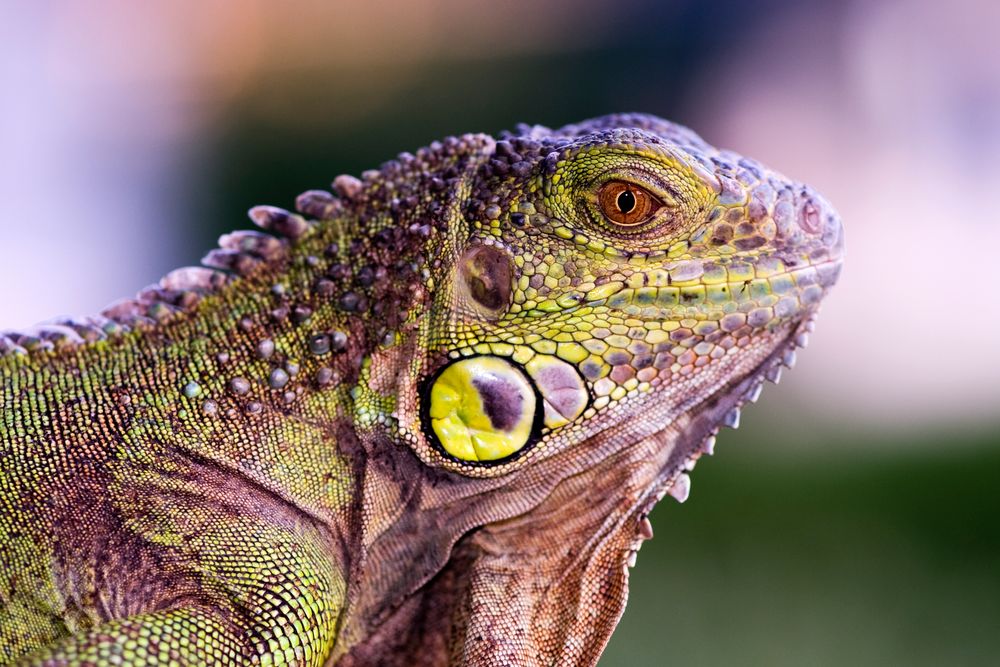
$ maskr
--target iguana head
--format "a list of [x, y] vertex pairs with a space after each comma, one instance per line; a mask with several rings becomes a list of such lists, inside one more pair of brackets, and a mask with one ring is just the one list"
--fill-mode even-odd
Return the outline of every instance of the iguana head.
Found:
[[395, 496], [394, 517], [372, 536], [370, 558], [418, 563], [381, 586], [380, 612], [366, 617], [397, 634], [420, 612], [447, 616], [447, 637], [436, 636], [452, 657], [472, 661], [507, 654], [512, 664], [591, 664], [600, 653], [624, 606], [627, 563], [649, 530], [645, 515], [667, 491], [683, 500], [692, 463], [711, 446], [721, 424], [736, 425], [740, 406], [804, 344], [817, 307], [839, 273], [843, 239], [840, 218], [816, 192], [735, 154], [714, 149], [685, 128], [645, 115], [616, 115], [554, 130], [525, 126], [498, 139], [464, 138], [477, 157], [447, 183], [440, 183], [440, 215], [448, 219], [447, 231], [437, 239], [427, 279], [432, 288], [415, 340], [404, 357], [386, 357], [381, 374], [401, 377], [386, 440], [415, 459], [405, 467], [406, 487]]
[[434, 305], [427, 347], [441, 356], [422, 380], [422, 438], [414, 438], [415, 449], [426, 463], [474, 477], [507, 475], [540, 459], [569, 450], [593, 452], [612, 439], [619, 448], [655, 433], [734, 382], [756, 371], [763, 381], [761, 365], [772, 354], [789, 350], [839, 272], [842, 241], [840, 220], [827, 203], [808, 187], [788, 181], [748, 159], [711, 149], [694, 134], [675, 125], [645, 116], [612, 116], [555, 131], [533, 127], [499, 141], [474, 178], [462, 208], [464, 219], [452, 250], [455, 260]]

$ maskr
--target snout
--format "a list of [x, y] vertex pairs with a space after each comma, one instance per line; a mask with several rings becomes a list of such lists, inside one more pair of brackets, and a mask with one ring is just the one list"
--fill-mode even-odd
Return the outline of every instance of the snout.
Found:
[[839, 263], [843, 257], [844, 241], [843, 225], [840, 217], [830, 203], [812, 188], [803, 186], [785, 188], [779, 192], [773, 210], [772, 218], [776, 227], [776, 247], [799, 254], [811, 263], [834, 262]]

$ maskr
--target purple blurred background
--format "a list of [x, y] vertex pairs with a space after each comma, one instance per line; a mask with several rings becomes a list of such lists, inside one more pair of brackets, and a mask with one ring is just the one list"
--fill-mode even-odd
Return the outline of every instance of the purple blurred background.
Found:
[[[839, 208], [847, 229], [848, 255], [841, 283], [824, 308], [813, 341], [795, 370], [754, 409], [760, 448], [829, 450], [835, 446], [818, 433], [837, 432], [840, 456], [860, 462], [874, 448], [902, 458], [918, 450], [995, 450], [1000, 413], [1000, 305], [995, 256], [1000, 248], [1000, 216], [991, 199], [1000, 191], [1000, 3], [986, 1], [720, 2], [468, 2], [460, 0], [411, 0], [385, 3], [235, 2], [6, 2], [0, 6], [0, 199], [3, 203], [0, 247], [0, 329], [24, 327], [56, 315], [91, 313], [182, 265], [196, 262], [220, 232], [250, 225], [241, 212], [257, 202], [290, 206], [297, 191], [324, 186], [339, 172], [357, 172], [446, 134], [500, 130], [520, 121], [557, 125], [612, 111], [648, 111], [689, 125], [713, 144], [738, 150], [815, 187]], [[792, 660], [755, 654], [746, 662], [802, 664], [808, 650]]]
[[[457, 119], [439, 123], [443, 132], [494, 130], [520, 121], [561, 123], [577, 120], [590, 109], [552, 109], [563, 86], [558, 69], [608, 54], [622, 62], [620, 73], [603, 66], [591, 79], [576, 72], [571, 79], [595, 92], [589, 106], [667, 114], [692, 126], [713, 143], [743, 152], [815, 185], [838, 206], [848, 227], [849, 257], [842, 283], [825, 308], [813, 347], [795, 376], [795, 402], [880, 425], [994, 419], [1000, 394], [1000, 346], [995, 343], [1000, 314], [992, 257], [1000, 246], [1000, 225], [990, 195], [1000, 181], [1000, 3], [928, 2], [761, 3], [752, 13], [734, 3], [699, 9], [698, 3], [507, 3], [420, 0], [394, 3], [324, 3], [206, 2], [8, 3], [3, 6], [0, 130], [0, 197], [5, 207], [0, 284], [11, 285], [0, 301], [2, 327], [25, 327], [56, 314], [87, 314], [199, 256], [186, 240], [195, 204], [212, 195], [198, 178], [219, 166], [217, 137], [234, 114], [272, 125], [323, 126], [323, 135], [351, 132], [364, 118], [403, 105], [424, 116]], [[552, 75], [519, 88], [516, 74], [501, 77], [493, 94], [515, 101], [501, 118], [481, 112], [461, 91], [477, 92], [490, 81], [471, 84], [462, 77], [490, 76], [505, 60], [517, 71], [533, 58], [551, 64]], [[420, 87], [437, 70], [453, 80], [440, 108]], [[374, 156], [371, 164], [435, 138], [423, 134]], [[468, 119], [487, 114], [497, 127], [479, 127]], [[314, 178], [329, 179], [340, 165], [334, 160]], [[680, 37], [671, 22], [705, 32]], [[223, 227], [246, 226], [234, 209]]]

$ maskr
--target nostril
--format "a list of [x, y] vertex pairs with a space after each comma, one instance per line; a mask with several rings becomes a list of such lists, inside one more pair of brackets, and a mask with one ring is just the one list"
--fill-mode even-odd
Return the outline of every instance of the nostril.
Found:
[[807, 233], [816, 234], [821, 232], [822, 226], [820, 210], [814, 201], [810, 198], [806, 197], [801, 206], [799, 214], [799, 224]]

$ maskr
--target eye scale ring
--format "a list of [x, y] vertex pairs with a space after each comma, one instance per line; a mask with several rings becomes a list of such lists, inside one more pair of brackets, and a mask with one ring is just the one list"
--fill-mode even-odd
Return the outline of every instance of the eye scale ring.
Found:
[[598, 194], [598, 201], [602, 214], [615, 225], [628, 228], [637, 226], [647, 222], [662, 204], [648, 191], [634, 184], [622, 181], [611, 181], [602, 186]]
[[478, 356], [459, 360], [447, 366], [432, 379], [424, 399], [426, 424], [437, 444], [450, 457], [463, 462], [491, 464], [514, 456], [525, 447], [536, 433], [540, 412], [535, 388], [522, 369], [502, 357]]

